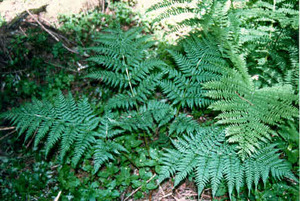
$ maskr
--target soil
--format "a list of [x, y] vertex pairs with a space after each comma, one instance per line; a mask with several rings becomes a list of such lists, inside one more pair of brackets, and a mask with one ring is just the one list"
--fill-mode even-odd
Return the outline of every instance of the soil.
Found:
[[93, 9], [98, 6], [102, 6], [102, 0], [3, 0], [0, 4], [0, 15], [8, 22], [27, 9], [35, 9], [47, 5], [46, 12], [40, 14], [39, 18], [44, 18], [44, 20], [48, 21], [53, 24], [57, 24], [57, 19], [60, 14], [66, 14], [77, 13]]

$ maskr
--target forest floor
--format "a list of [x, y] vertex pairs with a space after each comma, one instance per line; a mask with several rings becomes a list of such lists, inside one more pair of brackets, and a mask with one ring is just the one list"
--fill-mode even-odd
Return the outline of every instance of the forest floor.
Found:
[[[61, 14], [73, 14], [87, 11], [92, 10], [97, 7], [103, 8], [103, 2], [106, 0], [0, 0], [0, 16], [4, 18], [8, 22], [9, 22], [21, 13], [27, 9], [35, 9], [47, 5], [46, 12], [41, 12], [39, 17], [55, 25], [58, 25], [58, 16]], [[148, 8], [152, 5], [159, 1], [157, 0], [137, 0], [137, 4], [133, 8], [143, 13]]]
[[[4, 17], [4, 18], [8, 24], [10, 22], [22, 13], [27, 10], [36, 9], [41, 7], [47, 5], [45, 12], [39, 12], [38, 17], [40, 21], [49, 25], [55, 26], [59, 26], [58, 21], [58, 16], [61, 14], [67, 14], [84, 12], [90, 10], [92, 10], [97, 7], [103, 8], [102, 0], [39, 0], [30, 0], [26, 1], [22, 0], [5, 0], [0, 3], [0, 16]], [[161, 184], [158, 189], [152, 191], [144, 198], [138, 200], [147, 200], [176, 201], [196, 200], [197, 196], [196, 186], [191, 182], [187, 180], [181, 184], [177, 189], [173, 189], [173, 182], [170, 180]], [[137, 6], [136, 4], [135, 9], [142, 12], [146, 9], [158, 0], [151, 1], [139, 0]], [[211, 200], [211, 197], [209, 189], [202, 194], [201, 200]], [[30, 16], [26, 20], [31, 21]], [[21, 32], [17, 28], [16, 32]], [[32, 163], [32, 161], [28, 161], [28, 163]]]
[[97, 6], [101, 6], [100, 4], [102, 0], [45, 0], [31, 0], [27, 1], [21, 0], [5, 0], [0, 3], [0, 15], [8, 22], [27, 9], [35, 9], [47, 5], [46, 12], [41, 13], [40, 17], [45, 19], [50, 22], [55, 24], [59, 15], [62, 14], [78, 13], [84, 11], [91, 10]]

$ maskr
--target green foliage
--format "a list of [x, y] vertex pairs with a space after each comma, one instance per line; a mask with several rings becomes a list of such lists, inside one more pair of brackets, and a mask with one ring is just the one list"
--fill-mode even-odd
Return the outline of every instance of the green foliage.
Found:
[[224, 10], [228, 9], [230, 2], [225, 0], [219, 1], [206, 0], [202, 1], [180, 0], [174, 0], [170, 1], [166, 0], [163, 0], [149, 8], [147, 12], [160, 12], [160, 14], [155, 17], [154, 22], [167, 21], [163, 26], [167, 26], [168, 28], [165, 34], [174, 36], [182, 36], [187, 35], [190, 31], [193, 32], [201, 30], [206, 30], [217, 24], [220, 19], [218, 14]]
[[147, 12], [162, 11], [160, 15], [156, 16], [156, 21], [161, 21], [166, 19], [179, 18], [179, 16], [187, 16], [169, 28], [172, 30], [166, 33], [169, 34], [181, 35], [183, 31], [188, 32], [193, 32], [201, 30], [205, 33], [212, 33], [216, 35], [217, 40], [222, 40], [221, 45], [224, 45], [228, 40], [235, 42], [230, 46], [236, 45], [235, 49], [241, 54], [243, 54], [251, 75], [258, 77], [257, 85], [262, 86], [272, 86], [277, 83], [288, 83], [292, 85], [297, 92], [298, 90], [299, 76], [298, 68], [299, 64], [298, 53], [298, 36], [297, 38], [299, 20], [298, 17], [298, 1], [285, 1], [281, 0], [272, 2], [263, 0], [247, 2], [239, 1], [214, 1], [208, 0], [199, 2], [187, 0], [177, 0], [173, 1], [161, 1], [150, 8]]
[[59, 190], [55, 186], [57, 182], [54, 171], [52, 171], [51, 167], [53, 164], [52, 162], [48, 163], [49, 162], [41, 161], [37, 156], [35, 160], [32, 156], [33, 154], [33, 152], [27, 153], [21, 157], [9, 157], [1, 156], [0, 161], [1, 161], [0, 166], [0, 176], [1, 176], [0, 180], [1, 184], [0, 191], [0, 199], [4, 201], [17, 200], [34, 200], [37, 196], [41, 200], [48, 200], [56, 193], [55, 191]]
[[[27, 36], [17, 34], [7, 41], [7, 46], [6, 47], [9, 54], [0, 51], [0, 56], [5, 64], [6, 61], [8, 63], [1, 70], [0, 81], [2, 89], [0, 105], [1, 111], [5, 110], [9, 107], [18, 106], [22, 100], [31, 98], [33, 96], [40, 98], [43, 97], [51, 97], [57, 94], [59, 90], [69, 89], [79, 76], [75, 74], [76, 70], [71, 67], [65, 67], [79, 59], [74, 55], [72, 55], [63, 48], [61, 43], [53, 43], [48, 34], [40, 31], [40, 29], [32, 28], [28, 28], [26, 31]], [[48, 55], [49, 58], [45, 59], [43, 55]]]
[[281, 124], [284, 119], [289, 119], [298, 115], [298, 110], [293, 105], [294, 101], [297, 101], [297, 97], [293, 93], [292, 87], [287, 85], [282, 86], [266, 87], [259, 89], [254, 88], [251, 80], [244, 82], [242, 77], [236, 70], [228, 70], [228, 74], [226, 74], [218, 81], [212, 81], [205, 84], [205, 88], [210, 91], [206, 94], [210, 97], [218, 100], [218, 101], [210, 105], [210, 108], [223, 112], [217, 116], [218, 122], [219, 124], [228, 125], [226, 129], [226, 134], [229, 142], [238, 144], [239, 153], [243, 159], [248, 155], [250, 155], [260, 148], [262, 142], [269, 142], [272, 136], [277, 134], [272, 130], [272, 126]]
[[260, 192], [261, 191], [257, 191], [255, 194], [255, 199], [265, 201], [275, 201], [294, 200], [299, 200], [299, 195], [298, 188], [296, 185], [290, 186], [283, 182], [279, 182], [271, 185], [270, 184], [266, 186], [264, 191]]
[[161, 76], [159, 73], [155, 73], [155, 69], [165, 65], [163, 62], [155, 58], [150, 57], [148, 50], [153, 44], [148, 37], [140, 35], [142, 29], [132, 29], [126, 32], [125, 32], [120, 29], [109, 29], [107, 33], [99, 36], [96, 41], [99, 46], [88, 48], [98, 54], [89, 58], [88, 61], [92, 61], [105, 67], [105, 69], [98, 69], [93, 72], [88, 74], [86, 77], [100, 80], [107, 86], [120, 92], [109, 101], [108, 105], [111, 109], [118, 108], [129, 108], [135, 106], [140, 102], [144, 102], [149, 97], [153, 94], [156, 87]]
[[[137, 16], [137, 14], [133, 11], [132, 7], [131, 7], [125, 2], [119, 1], [121, 2], [116, 2], [110, 5], [110, 9], [114, 11], [113, 22], [114, 23], [118, 23], [124, 25], [124, 26], [129, 25], [135, 21]], [[128, 2], [129, 4], [129, 1]]]
[[220, 79], [222, 68], [226, 66], [226, 62], [221, 57], [221, 55], [216, 47], [210, 41], [201, 39], [193, 36], [183, 42], [183, 46], [185, 55], [169, 49], [169, 51], [179, 68], [166, 67], [162, 70], [167, 74], [167, 78], [162, 81], [160, 85], [169, 100], [172, 101], [172, 105], [177, 105], [180, 107], [199, 108], [208, 106], [212, 101], [206, 97], [204, 95], [206, 91], [202, 89], [203, 82]]
[[[283, 199], [287, 195], [296, 199], [298, 193], [290, 183], [296, 183], [297, 179], [291, 170], [297, 170], [299, 155], [298, 149], [299, 145], [297, 120], [298, 90], [298, 54], [297, 37], [294, 33], [298, 31], [297, 6], [290, 3], [278, 0], [271, 4], [267, 1], [204, 1], [174, 0], [157, 3], [150, 10], [167, 9], [157, 17], [157, 21], [189, 13], [188, 17], [172, 27], [170, 32], [196, 32], [175, 46], [158, 44], [161, 52], [155, 52], [156, 44], [141, 28], [126, 29], [134, 24], [132, 11], [123, 3], [112, 5], [113, 16], [95, 11], [75, 16], [62, 18], [65, 24], [62, 29], [77, 38], [77, 42], [83, 45], [94, 45], [84, 50], [89, 54], [87, 76], [92, 82], [85, 80], [89, 91], [82, 90], [92, 98], [93, 105], [85, 97], [75, 98], [70, 94], [65, 97], [59, 89], [71, 88], [79, 91], [71, 84], [77, 79], [73, 73], [68, 75], [64, 71], [46, 79], [48, 94], [54, 98], [41, 101], [35, 100], [2, 115], [15, 125], [20, 137], [28, 141], [32, 138], [36, 149], [41, 143], [47, 155], [58, 152], [60, 161], [64, 163], [58, 169], [58, 183], [63, 192], [61, 200], [76, 198], [91, 200], [110, 200], [123, 199], [129, 195], [131, 190], [141, 188], [134, 194], [134, 199], [138, 199], [157, 187], [154, 175], [154, 171], [160, 174], [158, 178], [160, 182], [175, 175], [175, 188], [188, 176], [194, 179], [197, 185], [199, 196], [206, 187], [211, 187], [213, 196], [224, 196], [227, 190], [231, 200], [237, 195], [245, 199]], [[17, 37], [11, 50], [16, 50], [9, 66], [14, 67], [26, 61], [31, 51], [19, 47], [25, 40], [34, 40], [37, 48], [42, 49], [48, 39], [46, 34], [39, 34], [34, 37]], [[39, 90], [31, 77], [20, 79], [21, 91], [33, 96]], [[55, 59], [63, 60], [66, 52], [61, 42], [46, 48]], [[46, 65], [39, 56], [31, 60], [35, 67]], [[5, 83], [19, 74], [8, 73]], [[283, 180], [284, 187], [274, 185], [274, 181]], [[215, 120], [222, 128], [210, 127]], [[210, 121], [203, 122], [203, 115], [208, 115]], [[95, 33], [105, 27], [111, 27], [100, 33]], [[74, 58], [64, 64], [72, 63], [79, 58]], [[248, 196], [243, 194], [248, 190]], [[171, 148], [171, 141], [175, 147]]]
[[299, 128], [297, 124], [296, 125], [294, 121], [288, 121], [287, 123], [280, 126], [278, 132], [280, 136], [280, 139], [279, 136], [276, 140], [276, 141], [279, 145], [279, 146], [284, 152], [288, 160], [295, 166], [293, 170], [297, 170], [299, 166], [298, 162], [299, 158]]
[[159, 179], [160, 182], [169, 177], [175, 174], [175, 181], [174, 186], [176, 186], [193, 171], [195, 171], [195, 181], [197, 184], [199, 196], [200, 195], [205, 186], [209, 183], [211, 184], [213, 196], [214, 196], [222, 180], [225, 179], [230, 197], [235, 187], [238, 194], [239, 194], [241, 188], [245, 183], [249, 191], [251, 190], [254, 183], [256, 189], [260, 179], [265, 183], [271, 175], [276, 179], [281, 179], [284, 177], [295, 178], [290, 169], [289, 164], [285, 161], [279, 158], [278, 149], [274, 148], [274, 145], [268, 145], [263, 147], [256, 153], [249, 157], [244, 161], [240, 160], [238, 155], [235, 151], [235, 146], [230, 145], [225, 142], [225, 132], [218, 128], [201, 128], [197, 134], [185, 135], [181, 138], [172, 141], [176, 149], [167, 149], [163, 156], [163, 165]]
[[70, 93], [66, 98], [61, 91], [53, 102], [47, 101], [39, 101], [34, 98], [32, 103], [28, 103], [19, 108], [15, 108], [10, 112], [3, 115], [7, 119], [11, 120], [18, 130], [20, 135], [26, 131], [25, 137], [25, 141], [32, 137], [35, 139], [34, 144], [36, 147], [46, 137], [45, 147], [46, 155], [48, 155], [50, 151], [56, 144], [60, 144], [60, 158], [63, 162], [65, 157], [68, 152], [72, 158], [72, 162], [73, 166], [76, 166], [87, 150], [88, 152], [91, 147], [95, 147], [95, 171], [97, 171], [102, 164], [104, 162], [112, 158], [111, 152], [120, 153], [117, 151], [127, 151], [121, 146], [110, 139], [120, 132], [117, 130], [110, 132], [114, 122], [110, 120], [109, 116], [104, 116], [101, 118], [95, 116], [93, 109], [86, 98], [82, 98], [80, 101], [76, 102]]
[[126, 26], [130, 26], [135, 25], [139, 26], [141, 24], [138, 14], [133, 11], [133, 9], [124, 2], [115, 2], [110, 4], [105, 10], [99, 10], [99, 8], [92, 11], [82, 12], [78, 14], [74, 14], [68, 15], [64, 14], [59, 16], [59, 22], [63, 25], [59, 29], [64, 32], [70, 34], [77, 42], [83, 46], [87, 45], [92, 43], [94, 38], [97, 34], [96, 33], [100, 30], [108, 28], [114, 28], [121, 24], [121, 25]]
[[[242, 36], [240, 39], [240, 44], [247, 56], [248, 63], [251, 73], [260, 75], [258, 82], [262, 85], [272, 86], [273, 84], [287, 82], [297, 87], [299, 82], [297, 77], [299, 63], [298, 54], [298, 40], [296, 34], [298, 31], [299, 18], [298, 20], [298, 1], [282, 1], [282, 0], [271, 2], [260, 0], [250, 4], [246, 8], [240, 9], [236, 12], [236, 16], [239, 20]], [[292, 79], [291, 74], [295, 74]]]
[[101, 28], [109, 26], [109, 25], [112, 21], [112, 16], [103, 13], [97, 10], [86, 12], [82, 12], [78, 14], [66, 15], [60, 15], [59, 18], [59, 22], [63, 24], [60, 28], [61, 31], [68, 33], [73, 36], [74, 36], [76, 41], [81, 42], [86, 42], [87, 39], [96, 32], [96, 29], [101, 29]]

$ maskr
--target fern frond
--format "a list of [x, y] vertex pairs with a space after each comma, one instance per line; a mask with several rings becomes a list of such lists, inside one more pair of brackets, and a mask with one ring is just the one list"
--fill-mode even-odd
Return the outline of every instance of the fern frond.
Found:
[[[71, 156], [73, 166], [76, 166], [83, 157], [85, 152], [93, 149], [98, 153], [102, 152], [105, 153], [118, 154], [122, 151], [127, 151], [120, 145], [111, 139], [123, 132], [115, 117], [108, 112], [101, 118], [95, 116], [93, 109], [87, 98], [83, 98], [79, 101], [75, 101], [70, 92], [66, 97], [60, 92], [54, 99], [54, 101], [40, 101], [33, 99], [32, 103], [28, 103], [19, 108], [15, 108], [11, 111], [4, 114], [5, 118], [9, 119], [17, 128], [21, 136], [26, 130], [25, 137], [27, 140], [31, 137], [35, 138], [34, 145], [35, 147], [46, 138], [45, 143], [46, 157], [55, 145], [59, 145], [59, 156], [62, 162], [66, 155]], [[101, 140], [106, 143], [102, 146], [106, 147], [106, 152], [103, 152], [103, 149], [97, 150], [96, 144], [99, 144]], [[97, 157], [97, 162], [96, 169], [103, 165], [99, 161], [99, 157]], [[109, 156], [100, 160], [105, 161], [114, 157], [110, 154]]]
[[204, 94], [206, 91], [202, 89], [202, 83], [213, 80], [218, 80], [221, 76], [222, 69], [228, 64], [222, 58], [220, 53], [214, 44], [209, 41], [205, 39], [200, 39], [194, 36], [190, 38], [185, 40], [183, 46], [186, 55], [181, 54], [181, 53], [170, 50], [169, 51], [178, 66], [178, 69], [169, 67], [165, 67], [163, 70], [166, 75], [167, 75], [167, 79], [161, 81], [160, 85], [163, 91], [172, 102], [173, 105], [179, 105], [179, 107], [183, 107], [187, 106], [190, 108], [200, 107], [204, 107], [208, 105], [212, 102], [210, 99], [205, 98]]
[[98, 139], [96, 142], [95, 148], [94, 159], [94, 173], [98, 172], [99, 168], [101, 167], [103, 163], [111, 159], [112, 161], [114, 158], [112, 154], [114, 153], [117, 154], [120, 154], [120, 152], [127, 152], [127, 150], [121, 145], [113, 141], [109, 140], [105, 142], [101, 139]]
[[185, 133], [192, 133], [197, 130], [200, 129], [200, 126], [197, 121], [193, 120], [194, 119], [190, 116], [185, 115], [187, 114], [179, 114], [174, 120], [171, 124], [169, 128], [169, 135], [171, 135], [174, 133], [178, 134], [177, 135]]
[[121, 127], [126, 130], [130, 131], [137, 130], [135, 131], [141, 130], [149, 132], [155, 128], [155, 127], [159, 127], [164, 125], [168, 123], [174, 118], [175, 114], [175, 110], [169, 105], [165, 103], [153, 100], [152, 100], [145, 104], [141, 107], [140, 107], [138, 111], [132, 111], [124, 114], [121, 118]]
[[[131, 29], [125, 32], [120, 29], [109, 29], [96, 40], [97, 46], [89, 49], [94, 51], [97, 55], [90, 58], [87, 60], [103, 65], [97, 70], [96, 70], [85, 77], [101, 80], [107, 87], [119, 89], [120, 94], [118, 94], [109, 101], [108, 109], [126, 108], [127, 109], [142, 103], [150, 96], [152, 95], [156, 88], [161, 77], [160, 73], [154, 73], [159, 69], [166, 65], [164, 62], [149, 55], [148, 49], [153, 46], [153, 42], [146, 36], [141, 35], [142, 29]], [[131, 94], [127, 94], [129, 90]], [[106, 69], [101, 69], [103, 67]]]
[[[237, 143], [238, 145], [239, 152], [243, 158], [254, 153], [261, 145], [261, 141], [268, 142], [274, 133], [270, 127], [281, 123], [283, 119], [289, 119], [298, 114], [297, 110], [292, 103], [298, 99], [294, 94], [291, 86], [277, 86], [269, 88], [256, 89], [244, 82], [240, 74], [233, 70], [228, 70], [228, 74], [226, 75], [218, 81], [207, 82], [204, 86], [208, 90], [207, 94], [209, 97], [219, 100], [210, 105], [211, 109], [222, 111], [222, 113], [217, 116], [219, 124], [229, 125], [226, 130], [226, 135], [228, 138], [228, 142]], [[249, 82], [253, 82], [250, 79]]]
[[284, 177], [295, 179], [295, 178], [291, 171], [287, 162], [279, 158], [278, 150], [274, 144], [262, 147], [262, 149], [244, 161], [241, 160], [235, 150], [235, 146], [225, 143], [225, 134], [223, 130], [219, 128], [201, 128], [196, 135], [192, 134], [186, 135], [177, 140], [173, 140], [173, 143], [176, 148], [175, 150], [168, 150], [163, 156], [162, 162], [163, 166], [159, 182], [175, 174], [175, 186], [179, 184], [189, 174], [193, 171], [195, 171], [195, 178], [198, 189], [198, 194], [200, 195], [203, 189], [209, 184], [211, 184], [213, 195], [214, 196], [222, 180], [225, 179], [228, 189], [229, 195], [232, 195], [234, 187], [238, 193], [245, 182], [246, 182], [249, 191], [251, 190], [254, 183], [255, 189], [260, 180], [267, 181], [271, 176], [275, 179], [281, 179]]

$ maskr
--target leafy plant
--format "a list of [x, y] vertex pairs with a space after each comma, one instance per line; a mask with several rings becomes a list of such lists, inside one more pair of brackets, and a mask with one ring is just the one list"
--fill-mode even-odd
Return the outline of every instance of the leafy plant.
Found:
[[238, 155], [235, 151], [236, 147], [225, 142], [225, 132], [219, 128], [203, 128], [196, 134], [184, 135], [183, 137], [172, 141], [176, 149], [167, 149], [163, 156], [163, 165], [159, 179], [160, 182], [174, 174], [176, 175], [174, 185], [175, 187], [195, 169], [195, 181], [197, 184], [199, 196], [200, 195], [205, 186], [209, 183], [211, 184], [213, 196], [214, 196], [222, 180], [225, 179], [230, 197], [235, 187], [238, 195], [242, 186], [246, 183], [249, 193], [254, 183], [256, 189], [260, 180], [266, 183], [271, 174], [276, 179], [281, 179], [285, 177], [296, 179], [290, 170], [289, 164], [285, 161], [279, 158], [278, 149], [275, 148], [275, 145], [268, 145], [263, 147], [256, 153], [249, 157], [244, 161], [240, 160]]
[[41, 200], [48, 200], [56, 193], [57, 187], [56, 188], [57, 179], [54, 171], [50, 168], [53, 166], [53, 162], [48, 162], [41, 160], [41, 157], [37, 156], [39, 154], [32, 152], [26, 153], [22, 157], [12, 156], [1, 156], [0, 160], [1, 160], [0, 168], [1, 168], [0, 174], [1, 176], [0, 182], [1, 182], [0, 192], [0, 196], [1, 200], [33, 200], [37, 197]]
[[93, 72], [88, 74], [86, 77], [100, 80], [107, 86], [114, 90], [121, 92], [112, 98], [111, 97], [108, 104], [109, 108], [127, 108], [135, 106], [136, 107], [138, 103], [144, 102], [149, 97], [153, 94], [158, 82], [161, 77], [161, 73], [155, 73], [155, 69], [165, 65], [164, 62], [150, 56], [147, 50], [154, 44], [149, 41], [149, 37], [139, 35], [141, 34], [142, 29], [132, 29], [126, 32], [125, 32], [120, 29], [116, 29], [112, 30], [107, 30], [108, 34], [103, 34], [95, 41], [99, 46], [87, 48], [97, 53], [97, 55], [89, 58], [88, 61], [92, 61], [104, 66], [105, 69], [98, 69]]
[[[93, 46], [85, 49], [89, 55], [85, 79], [90, 88], [90, 101], [85, 97], [73, 98], [70, 92], [66, 97], [57, 89], [70, 87], [76, 77], [67, 75], [63, 72], [56, 77], [48, 80], [53, 94], [57, 91], [58, 95], [51, 99], [41, 101], [35, 100], [2, 115], [15, 125], [20, 136], [24, 136], [25, 140], [34, 139], [35, 149], [41, 143], [47, 155], [58, 152], [63, 165], [59, 169], [59, 186], [64, 193], [61, 198], [65, 200], [73, 198], [109, 200], [131, 196], [130, 191], [134, 189], [139, 190], [134, 196], [138, 199], [151, 190], [157, 188], [154, 172], [159, 173], [159, 182], [175, 175], [175, 188], [188, 176], [196, 181], [199, 196], [206, 187], [211, 187], [213, 196], [229, 194], [230, 199], [240, 195], [244, 198], [267, 199], [265, 195], [271, 195], [280, 200], [284, 195], [273, 183], [286, 179], [280, 183], [289, 184], [285, 191], [292, 196], [298, 197], [289, 181], [296, 183], [298, 179], [292, 171], [297, 169], [298, 154], [295, 150], [299, 146], [297, 126], [297, 84], [292, 83], [298, 79], [295, 69], [298, 63], [296, 39], [291, 30], [297, 30], [294, 6], [279, 0], [272, 5], [266, 1], [243, 2], [239, 1], [201, 1], [176, 0], [160, 2], [149, 10], [166, 8], [166, 12], [158, 16], [159, 20], [187, 13], [193, 14], [174, 26], [172, 32], [184, 28], [195, 33], [173, 46], [159, 44], [162, 52], [155, 52], [155, 42], [140, 28], [126, 29], [133, 25], [130, 11], [122, 4], [114, 8], [115, 15], [107, 17], [97, 11], [86, 14], [71, 17], [68, 32], [78, 23], [79, 42], [86, 38], [88, 46], [93, 39]], [[58, 43], [49, 49], [55, 59], [61, 59], [64, 52], [62, 44]], [[37, 90], [32, 80], [28, 78], [28, 84], [22, 83], [25, 91], [30, 94]], [[41, 48], [47, 39], [42, 35], [36, 38], [37, 47]], [[112, 28], [96, 34], [109, 20]], [[203, 122], [200, 117], [208, 113], [210, 121]], [[104, 17], [102, 21], [94, 21], [89, 18]], [[11, 65], [15, 65], [23, 59], [16, 58]], [[35, 65], [44, 63], [39, 59], [35, 59]], [[24, 39], [20, 38], [17, 44], [21, 44]], [[20, 55], [29, 54], [21, 50]], [[282, 69], [274, 68], [282, 64]], [[99, 100], [94, 99], [97, 92]], [[248, 190], [248, 196], [242, 194]], [[167, 54], [161, 49], [168, 49]], [[274, 190], [269, 191], [270, 184]], [[291, 43], [283, 44], [291, 39]], [[175, 148], [171, 148], [171, 141]]]
[[113, 156], [109, 152], [127, 151], [122, 146], [110, 140], [110, 139], [120, 132], [117, 130], [110, 132], [113, 122], [114, 121], [109, 121], [109, 116], [101, 118], [95, 116], [93, 109], [86, 98], [81, 99], [77, 104], [71, 94], [66, 97], [64, 97], [61, 91], [53, 103], [46, 101], [41, 102], [33, 98], [33, 102], [12, 110], [11, 112], [4, 114], [5, 117], [13, 122], [18, 130], [20, 135], [26, 131], [25, 141], [32, 137], [35, 139], [34, 144], [36, 147], [46, 136], [47, 138], [45, 145], [45, 154], [48, 155], [50, 151], [56, 144], [60, 144], [60, 160], [64, 162], [64, 158], [68, 152], [72, 158], [72, 162], [73, 166], [76, 166], [86, 151], [89, 151], [91, 147], [95, 147], [96, 149], [94, 153], [95, 159], [95, 171], [97, 171], [102, 164]]
[[268, 88], [255, 89], [250, 79], [248, 82], [244, 82], [242, 77], [236, 70], [231, 70], [218, 81], [212, 81], [205, 84], [206, 88], [210, 91], [206, 94], [212, 98], [218, 99], [218, 101], [209, 106], [215, 110], [223, 111], [216, 117], [219, 119], [218, 123], [220, 124], [229, 125], [226, 129], [226, 135], [228, 138], [228, 142], [234, 143], [238, 143], [239, 152], [243, 158], [253, 153], [260, 148], [262, 142], [268, 142], [275, 133], [270, 126], [279, 125], [283, 119], [289, 119], [293, 116], [297, 116], [298, 112], [296, 108], [293, 106], [293, 102], [297, 100], [297, 98], [293, 93], [291, 86], [276, 86]]
[[221, 57], [221, 55], [217, 48], [210, 41], [201, 39], [195, 36], [193, 36], [183, 42], [183, 47], [186, 54], [184, 55], [178, 52], [171, 50], [169, 50], [179, 69], [168, 66], [164, 68], [164, 72], [168, 76], [160, 84], [162, 90], [170, 101], [172, 101], [172, 105], [178, 105], [178, 108], [188, 107], [191, 108], [204, 108], [213, 102], [205, 96], [206, 91], [202, 87], [203, 82], [220, 79], [222, 68], [228, 64]]
[[[240, 38], [240, 45], [247, 56], [248, 64], [251, 74], [259, 75], [258, 82], [262, 85], [272, 86], [277, 83], [288, 83], [297, 86], [298, 80], [297, 82], [298, 65], [299, 61], [298, 56], [298, 46], [297, 37], [295, 34], [298, 30], [298, 1], [281, 1], [272, 2], [260, 0], [252, 3], [248, 2], [249, 6], [237, 10], [236, 16], [239, 20], [239, 25], [243, 34]], [[295, 76], [291, 76], [292, 72]]]
[[265, 185], [265, 190], [256, 192], [255, 194], [255, 198], [261, 200], [265, 201], [270, 200], [276, 200], [283, 201], [288, 199], [293, 200], [298, 200], [299, 198], [299, 193], [297, 188], [296, 185], [287, 185], [286, 183], [282, 182], [277, 182], [279, 183], [269, 184], [266, 187]]

